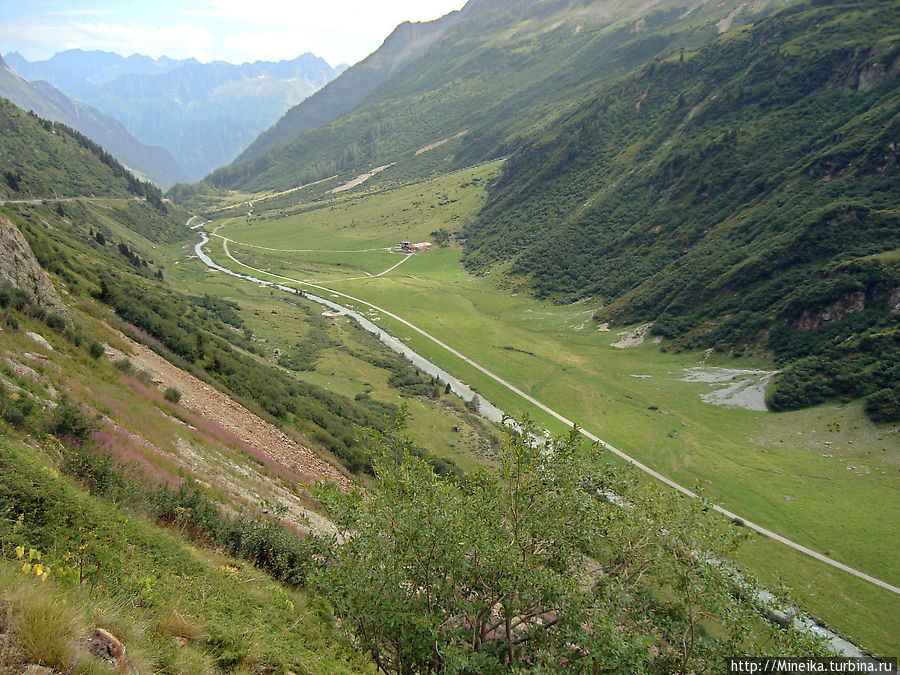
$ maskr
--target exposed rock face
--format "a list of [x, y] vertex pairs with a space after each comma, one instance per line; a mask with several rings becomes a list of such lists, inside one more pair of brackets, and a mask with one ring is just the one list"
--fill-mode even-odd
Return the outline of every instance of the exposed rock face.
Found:
[[888, 50], [875, 48], [876, 49], [858, 49], [844, 60], [836, 70], [829, 83], [833, 86], [841, 86], [866, 93], [887, 81], [900, 75], [900, 57], [896, 57], [890, 62], [887, 57], [881, 58], [881, 54]]
[[892, 313], [900, 313], [900, 288], [895, 288], [892, 292], [889, 299], [889, 305]]
[[6, 281], [33, 297], [41, 306], [64, 317], [67, 323], [72, 323], [68, 312], [46, 274], [37, 261], [29, 245], [15, 225], [4, 216], [0, 214], [0, 282]]
[[795, 327], [805, 331], [815, 330], [824, 323], [842, 320], [848, 316], [855, 314], [865, 309], [866, 294], [861, 291], [847, 294], [844, 298], [824, 309], [817, 312], [806, 310], [800, 318], [795, 323]]

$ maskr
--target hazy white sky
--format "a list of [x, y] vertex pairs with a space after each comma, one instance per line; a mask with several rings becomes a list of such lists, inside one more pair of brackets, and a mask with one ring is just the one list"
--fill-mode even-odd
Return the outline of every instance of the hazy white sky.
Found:
[[204, 62], [216, 59], [237, 63], [248, 61], [291, 59], [302, 53], [313, 52], [333, 66], [343, 63], [352, 65], [377, 49], [394, 27], [405, 20], [420, 21], [432, 20], [464, 6], [464, 0], [52, 0], [0, 0], [0, 53], [18, 51], [29, 60], [43, 60], [57, 52], [72, 48], [97, 49], [117, 52], [126, 56], [136, 53], [177, 58], [194, 57]]

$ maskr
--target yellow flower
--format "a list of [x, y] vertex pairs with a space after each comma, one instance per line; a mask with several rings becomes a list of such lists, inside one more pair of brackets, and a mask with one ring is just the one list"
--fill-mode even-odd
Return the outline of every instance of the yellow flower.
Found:
[[41, 552], [33, 548], [29, 550], [29, 560], [38, 560], [38, 562], [41, 558]]
[[44, 572], [41, 564], [36, 564], [34, 567], [34, 572], [36, 576], [42, 576]]
[[22, 572], [25, 574], [29, 574], [31, 571], [32, 567], [30, 564], [26, 563], [22, 565]]
[[46, 581], [48, 576], [48, 572], [46, 571], [45, 570], [43, 574], [41, 577], [41, 581], [44, 582]]
[[15, 550], [17, 557], [17, 558], [21, 559], [24, 556], [25, 550], [24, 546], [17, 546]]

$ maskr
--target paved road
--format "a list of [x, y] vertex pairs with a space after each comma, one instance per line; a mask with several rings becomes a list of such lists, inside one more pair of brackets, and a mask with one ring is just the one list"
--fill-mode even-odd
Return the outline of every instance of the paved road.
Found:
[[[381, 307], [361, 299], [324, 286], [279, 275], [252, 267], [236, 259], [229, 251], [227, 241], [223, 240], [224, 250], [228, 258], [237, 264], [252, 271], [317, 289], [361, 304], [376, 310], [408, 327], [481, 372], [530, 403], [571, 428], [575, 423], [542, 403], [533, 397], [437, 338], [406, 320]], [[741, 521], [747, 527], [765, 536], [826, 564], [841, 570], [900, 596], [900, 588], [835, 560], [750, 521], [716, 504], [712, 504], [711, 508], [729, 518]], [[586, 430], [579, 428], [579, 432], [592, 441], [597, 443], [617, 456], [670, 487], [690, 497], [697, 498], [697, 494], [656, 471]]]

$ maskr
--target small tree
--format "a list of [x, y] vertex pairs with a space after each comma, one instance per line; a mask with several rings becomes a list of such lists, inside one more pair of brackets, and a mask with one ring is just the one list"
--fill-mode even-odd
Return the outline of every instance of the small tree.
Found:
[[[376, 483], [371, 494], [345, 493], [325, 486], [317, 494], [341, 532], [331, 539], [316, 584], [333, 603], [344, 628], [384, 673], [498, 673], [527, 667], [535, 672], [698, 672], [723, 668], [723, 658], [744, 653], [756, 643], [771, 653], [796, 653], [798, 648], [756, 619], [750, 602], [735, 599], [735, 581], [719, 560], [744, 536], [736, 528], [705, 514], [703, 502], [658, 493], [595, 461], [596, 449], [586, 453], [576, 432], [547, 444], [539, 443], [527, 419], [520, 434], [509, 430], [502, 444], [500, 471], [478, 470], [464, 480], [436, 475], [424, 461], [415, 457], [400, 424], [377, 438]], [[816, 653], [816, 645], [804, 643], [799, 653]], [[709, 638], [706, 627], [715, 625], [721, 637]]]

